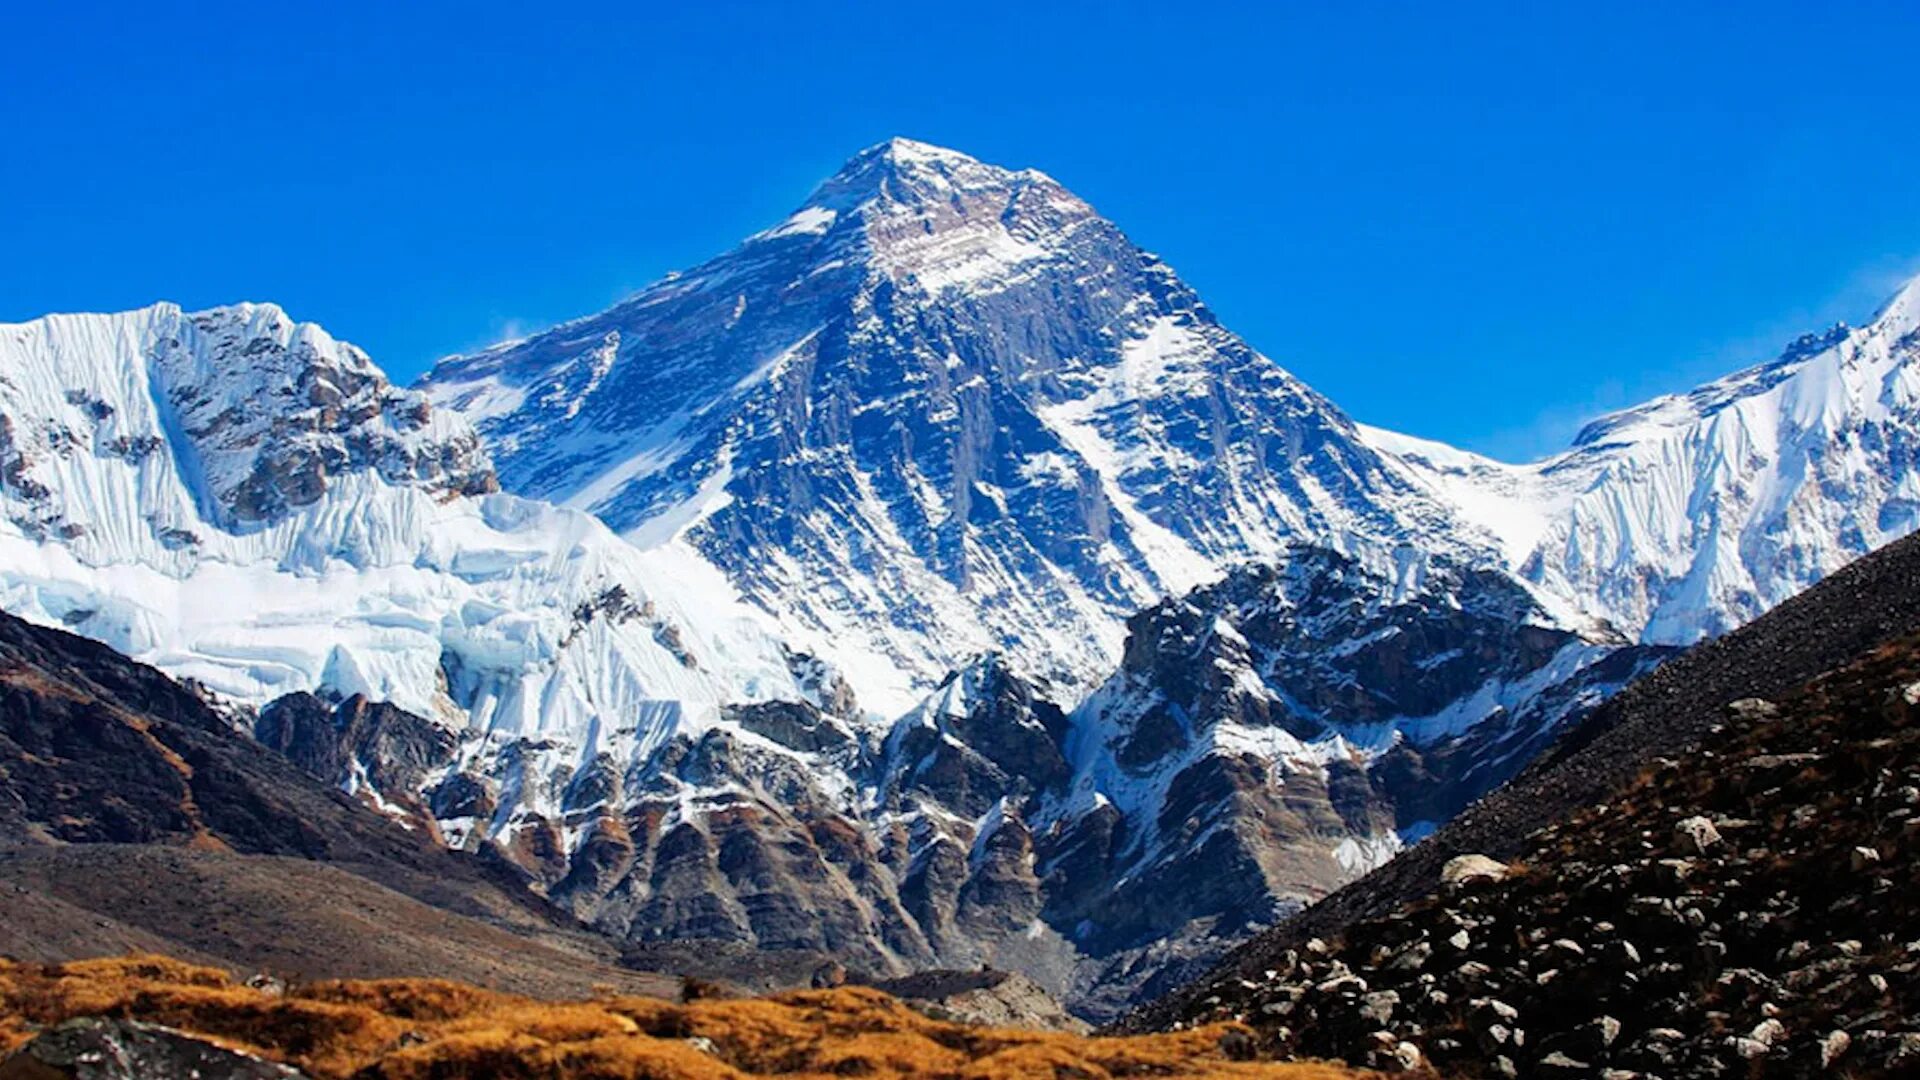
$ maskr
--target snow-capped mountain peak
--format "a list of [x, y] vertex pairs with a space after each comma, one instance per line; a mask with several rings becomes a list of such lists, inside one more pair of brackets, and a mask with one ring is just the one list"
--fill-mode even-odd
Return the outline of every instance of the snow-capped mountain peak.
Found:
[[1455, 549], [1444, 508], [1365, 442], [1337, 409], [1227, 331], [1171, 270], [1044, 173], [1004, 169], [921, 143], [893, 139], [856, 155], [794, 214], [726, 255], [650, 287], [613, 309], [504, 348], [441, 363], [422, 385], [437, 403], [467, 413], [490, 443], [505, 488], [591, 510], [642, 547], [681, 537], [803, 641], [840, 661], [866, 702], [903, 709], [967, 656], [990, 650], [1071, 693], [1092, 686], [1116, 659], [1125, 617], [1141, 605], [1208, 580], [1238, 560], [1270, 557], [1302, 539], [1348, 550]]

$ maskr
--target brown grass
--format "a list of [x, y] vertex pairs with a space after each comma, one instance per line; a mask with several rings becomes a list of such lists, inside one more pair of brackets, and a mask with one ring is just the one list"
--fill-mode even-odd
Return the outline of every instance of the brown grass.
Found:
[[1226, 1024], [1153, 1037], [1101, 1038], [970, 1027], [928, 1019], [881, 992], [863, 988], [795, 993], [761, 999], [709, 999], [680, 1004], [650, 998], [605, 996], [592, 1001], [546, 1002], [438, 980], [333, 981], [294, 987], [281, 996], [248, 988], [222, 972], [152, 955], [50, 965], [0, 962], [0, 1055], [11, 1052], [44, 1026], [81, 1015], [127, 1017], [174, 1027], [301, 1068], [318, 1077], [369, 1080], [615, 1080], [732, 1080], [743, 1077], [948, 1077], [957, 1080], [1097, 1080], [1108, 1077], [1280, 1077], [1295, 1080], [1339, 1080], [1360, 1075], [1341, 1066], [1231, 1062], [1220, 1050]]

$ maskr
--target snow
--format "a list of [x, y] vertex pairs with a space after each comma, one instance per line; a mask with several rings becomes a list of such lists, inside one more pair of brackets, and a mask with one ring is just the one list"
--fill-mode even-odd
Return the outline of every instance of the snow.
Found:
[[[549, 772], [604, 751], [640, 760], [674, 731], [710, 726], [725, 703], [803, 698], [777, 627], [698, 557], [672, 542], [643, 554], [585, 514], [508, 495], [452, 496], [425, 483], [392, 480], [371, 466], [333, 471], [313, 502], [242, 523], [213, 492], [246, 477], [256, 456], [275, 452], [270, 421], [298, 370], [260, 365], [258, 342], [301, 343], [309, 352], [284, 354], [378, 380], [364, 356], [264, 305], [189, 314], [165, 305], [121, 315], [63, 316], [0, 327], [0, 414], [27, 481], [0, 489], [0, 606], [32, 620], [77, 630], [239, 703], [259, 705], [292, 691], [369, 696], [438, 720], [464, 735], [471, 754], [495, 737], [539, 736], [549, 748], [537, 768]], [[383, 428], [397, 445], [422, 455], [472, 438], [457, 415], [437, 412], [418, 429]], [[225, 427], [174, 426], [173, 389], [185, 384], [194, 416], [230, 414], [256, 426], [227, 439]], [[416, 401], [380, 382], [369, 393], [401, 396], [376, 417], [408, 413]], [[622, 593], [626, 604], [582, 617]], [[152, 450], [130, 455], [123, 448], [145, 438]]]
[[832, 227], [839, 215], [835, 210], [826, 207], [808, 206], [797, 211], [776, 227], [757, 234], [752, 239], [762, 241], [798, 235], [816, 235], [825, 233]]

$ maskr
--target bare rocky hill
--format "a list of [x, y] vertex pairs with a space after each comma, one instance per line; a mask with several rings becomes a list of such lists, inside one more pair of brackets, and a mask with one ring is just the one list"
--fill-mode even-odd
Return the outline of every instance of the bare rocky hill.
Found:
[[[1410, 1067], [1428, 1060], [1450, 1075], [1597, 1076], [1610, 1067], [1660, 1076], [1890, 1074], [1920, 1068], [1920, 907], [1913, 903], [1920, 852], [1920, 634], [1914, 609], [1920, 545], [1902, 541], [1725, 640], [1692, 653], [1626, 693], [1521, 781], [1455, 828], [1366, 891], [1348, 892], [1253, 944], [1202, 983], [1129, 1019], [1137, 1027], [1241, 1016], [1261, 1029], [1267, 1054], [1340, 1057], [1377, 1066]], [[1857, 655], [1808, 680], [1798, 673], [1849, 646]], [[1716, 702], [1739, 687], [1765, 688], [1767, 696]], [[1483, 842], [1504, 864], [1461, 846]]]

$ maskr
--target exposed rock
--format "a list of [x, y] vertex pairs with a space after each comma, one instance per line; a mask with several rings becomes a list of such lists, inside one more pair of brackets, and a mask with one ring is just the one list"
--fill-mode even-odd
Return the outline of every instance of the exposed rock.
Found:
[[1704, 816], [1697, 815], [1679, 821], [1673, 828], [1673, 840], [1677, 849], [1688, 855], [1703, 854], [1721, 842], [1721, 835], [1711, 820]]
[[204, 1080], [301, 1080], [303, 1074], [285, 1066], [214, 1045], [202, 1039], [161, 1026], [124, 1019], [84, 1018], [67, 1021], [38, 1035], [0, 1065], [0, 1080], [161, 1080], [165, 1078], [200, 1078]]
[[891, 993], [934, 1018], [969, 1024], [1054, 1031], [1085, 1032], [1090, 1026], [1066, 1012], [1057, 1000], [1030, 979], [1015, 973], [985, 969], [972, 972], [925, 972], [902, 978], [877, 982], [876, 987]]
[[[1920, 710], [1884, 712], [1889, 687], [1905, 687], [1920, 673], [1920, 633], [1885, 645], [1795, 690], [1778, 692], [1774, 712], [1712, 733], [1689, 753], [1712, 768], [1649, 768], [1609, 793], [1607, 800], [1531, 837], [1519, 854], [1529, 870], [1349, 924], [1306, 966], [1211, 984], [1219, 1002], [1189, 1017], [1242, 1016], [1259, 1031], [1285, 1026], [1271, 1043], [1288, 1054], [1379, 1066], [1384, 1045], [1415, 1044], [1442, 1074], [1546, 1076], [1648, 1075], [1667, 1078], [1805, 1074], [1841, 1067], [1858, 1076], [1896, 1075], [1920, 1064], [1920, 1014], [1909, 1001], [1920, 967], [1920, 893], [1909, 879], [1920, 860], [1920, 839], [1900, 826], [1906, 777], [1920, 776]], [[1460, 961], [1439, 977], [1400, 958], [1441, 941]], [[1344, 990], [1349, 983], [1367, 985], [1365, 997]], [[1668, 837], [1687, 857], [1668, 858]]]
[[1444, 885], [1459, 885], [1481, 881], [1497, 881], [1508, 873], [1508, 865], [1482, 855], [1468, 854], [1454, 857], [1442, 868], [1440, 879]]

